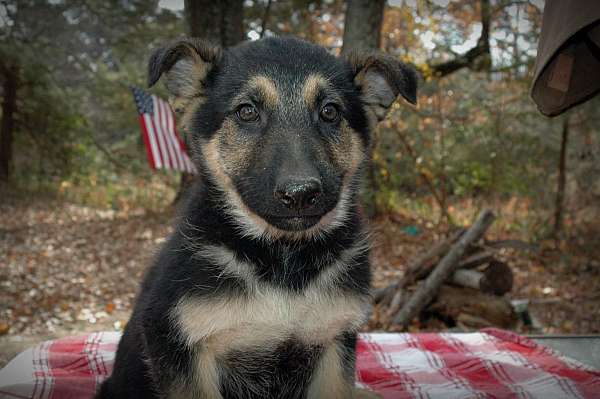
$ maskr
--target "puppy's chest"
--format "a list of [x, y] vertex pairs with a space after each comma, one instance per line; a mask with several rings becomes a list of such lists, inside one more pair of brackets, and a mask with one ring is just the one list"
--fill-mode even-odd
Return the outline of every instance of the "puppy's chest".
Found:
[[348, 294], [323, 292], [323, 290], [311, 289], [296, 293], [270, 287], [261, 287], [261, 289], [243, 295], [218, 298], [186, 298], [179, 302], [173, 315], [184, 339], [191, 346], [200, 345], [217, 356], [240, 350], [273, 349], [282, 343], [291, 339], [309, 346], [325, 345], [331, 342], [344, 331], [356, 331], [364, 321], [368, 302], [366, 298]]

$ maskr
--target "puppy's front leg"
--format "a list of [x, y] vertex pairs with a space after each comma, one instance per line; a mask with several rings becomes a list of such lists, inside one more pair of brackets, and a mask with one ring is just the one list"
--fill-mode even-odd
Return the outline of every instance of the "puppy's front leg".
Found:
[[354, 387], [354, 362], [355, 361], [354, 348], [351, 348], [351, 353], [347, 353], [349, 349], [336, 342], [325, 349], [314, 373], [308, 390], [307, 399], [314, 399], [330, 398], [337, 399], [377, 399], [382, 397], [374, 392]]
[[349, 370], [344, 369], [344, 360], [343, 356], [344, 350], [339, 343], [336, 342], [325, 348], [314, 372], [309, 387], [307, 397], [309, 399], [317, 399], [326, 398], [339, 399], [352, 398], [353, 388], [353, 376], [349, 375]]

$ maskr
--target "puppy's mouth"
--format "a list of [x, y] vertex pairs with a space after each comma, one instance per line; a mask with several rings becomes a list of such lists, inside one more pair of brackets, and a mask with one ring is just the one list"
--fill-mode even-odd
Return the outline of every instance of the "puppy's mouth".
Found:
[[287, 216], [275, 215], [264, 215], [263, 218], [270, 224], [278, 228], [283, 230], [294, 231], [300, 231], [308, 229], [312, 227], [318, 223], [325, 214], [312, 214], [304, 215], [298, 214], [300, 215], [291, 215]]

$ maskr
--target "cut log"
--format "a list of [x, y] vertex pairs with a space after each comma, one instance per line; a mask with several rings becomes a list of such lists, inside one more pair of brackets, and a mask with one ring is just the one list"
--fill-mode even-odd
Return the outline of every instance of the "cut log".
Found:
[[494, 259], [484, 271], [484, 276], [480, 283], [480, 288], [482, 292], [498, 295], [503, 295], [512, 290], [514, 277], [511, 269], [506, 263], [495, 260]]
[[482, 272], [476, 270], [460, 269], [455, 271], [450, 281], [454, 284], [479, 290], [485, 293], [496, 295], [502, 295], [508, 292], [512, 289], [513, 281], [513, 275], [511, 270], [505, 263], [493, 260], [487, 268]]
[[480, 290], [480, 283], [484, 276], [484, 273], [474, 270], [460, 269], [455, 271], [450, 281], [454, 284], [459, 286], [468, 287], [473, 289]]
[[509, 300], [506, 298], [483, 293], [479, 290], [443, 285], [439, 290], [438, 294], [434, 302], [428, 307], [428, 311], [439, 314], [445, 317], [472, 327], [494, 326], [502, 328], [512, 328], [516, 325], [518, 318]]
[[435, 266], [440, 256], [444, 255], [450, 248], [455, 241], [464, 233], [465, 229], [459, 229], [447, 238], [435, 244], [425, 253], [417, 258], [408, 265], [404, 276], [395, 282], [383, 288], [375, 290], [373, 294], [373, 299], [376, 304], [389, 305], [395, 296], [396, 291], [414, 283], [414, 282], [427, 276]]
[[470, 244], [480, 239], [496, 218], [491, 210], [484, 210], [479, 216], [475, 222], [459, 239], [450, 249], [424, 282], [404, 305], [399, 312], [393, 319], [393, 324], [398, 324], [405, 328], [415, 316], [419, 314], [424, 307], [435, 297], [439, 288], [455, 271], [461, 258]]

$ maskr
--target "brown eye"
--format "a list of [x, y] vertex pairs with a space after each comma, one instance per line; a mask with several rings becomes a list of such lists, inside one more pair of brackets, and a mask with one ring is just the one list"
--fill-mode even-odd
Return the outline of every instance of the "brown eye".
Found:
[[326, 105], [322, 107], [320, 113], [320, 117], [323, 121], [331, 123], [337, 121], [339, 113], [337, 108], [335, 105], [331, 104], [326, 104]]
[[259, 114], [257, 110], [254, 106], [249, 104], [245, 104], [245, 105], [240, 106], [236, 113], [238, 118], [243, 121], [246, 122], [251, 122], [255, 121], [259, 118]]

